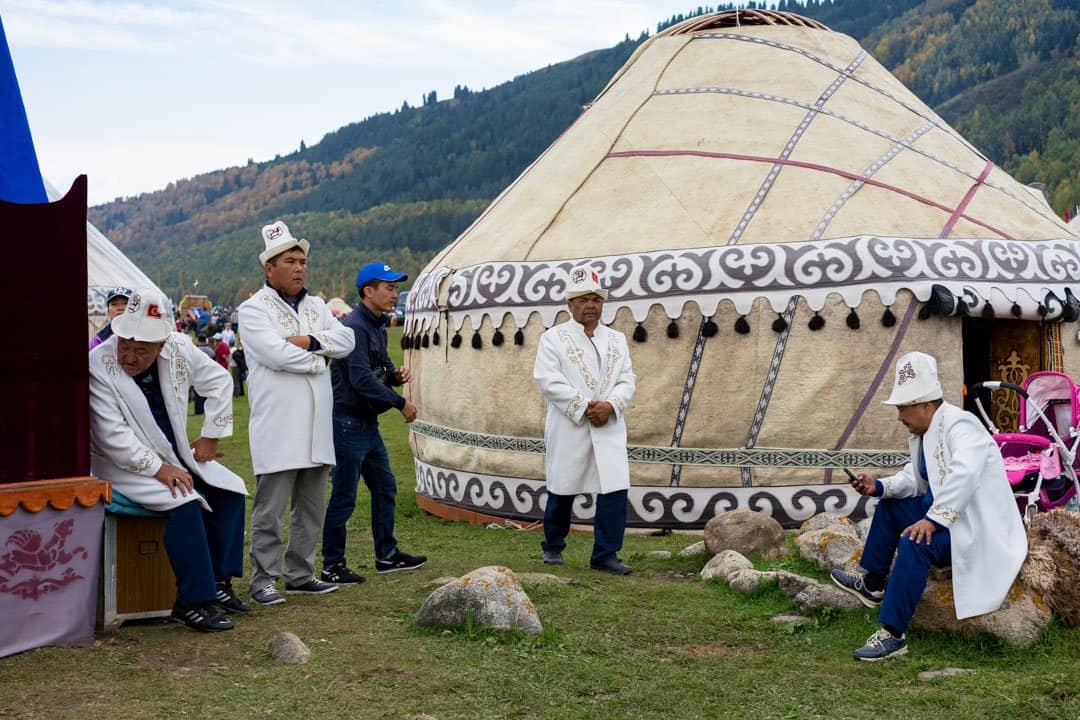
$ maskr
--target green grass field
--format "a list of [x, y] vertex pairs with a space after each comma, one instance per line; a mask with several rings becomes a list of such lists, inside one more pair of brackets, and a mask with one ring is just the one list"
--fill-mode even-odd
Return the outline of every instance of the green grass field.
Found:
[[[590, 535], [571, 535], [566, 566], [555, 570], [573, 583], [528, 588], [546, 630], [539, 638], [474, 630], [432, 630], [413, 627], [412, 617], [439, 577], [463, 574], [482, 565], [501, 564], [518, 571], [542, 572], [538, 533], [438, 521], [418, 510], [414, 499], [412, 465], [405, 423], [394, 412], [385, 415], [384, 431], [400, 485], [397, 533], [403, 549], [432, 558], [422, 570], [377, 578], [373, 573], [366, 490], [350, 525], [350, 558], [368, 577], [367, 583], [318, 598], [290, 596], [286, 605], [256, 609], [227, 634], [204, 635], [167, 623], [128, 624], [86, 649], [45, 648], [0, 660], [0, 717], [84, 720], [146, 718], [407, 718], [426, 712], [440, 720], [475, 718], [951, 718], [1080, 718], [1080, 631], [1052, 626], [1043, 642], [1033, 649], [1010, 649], [992, 640], [971, 641], [938, 634], [911, 633], [911, 656], [879, 664], [858, 664], [849, 655], [876, 627], [871, 611], [825, 612], [795, 632], [772, 624], [771, 616], [791, 610], [789, 600], [771, 586], [747, 598], [697, 576], [702, 560], [656, 560], [646, 556], [652, 550], [678, 551], [697, 537], [628, 535], [623, 555], [637, 570], [623, 579], [587, 570]], [[271, 638], [282, 629], [296, 633], [311, 647], [311, 662], [300, 666], [275, 666], [267, 652]], [[250, 479], [245, 402], [237, 402], [235, 436], [221, 445], [225, 463]], [[918, 672], [946, 667], [971, 668], [972, 674], [920, 682]], [[813, 572], [803, 561], [791, 555], [768, 565]]]

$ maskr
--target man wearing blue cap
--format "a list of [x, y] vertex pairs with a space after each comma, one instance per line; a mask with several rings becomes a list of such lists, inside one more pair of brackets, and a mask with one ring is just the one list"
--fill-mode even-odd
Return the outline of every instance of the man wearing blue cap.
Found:
[[88, 347], [90, 351], [113, 335], [111, 320], [122, 314], [126, 308], [133, 291], [125, 287], [115, 287], [108, 291], [106, 298], [107, 315], [110, 322], [106, 324], [104, 328], [92, 337]]
[[336, 465], [333, 472], [331, 496], [327, 507], [323, 532], [323, 563], [322, 580], [338, 584], [363, 582], [364, 578], [349, 568], [345, 559], [346, 526], [355, 506], [359, 475], [363, 476], [371, 494], [371, 523], [374, 542], [376, 571], [380, 574], [419, 568], [426, 562], [426, 557], [409, 555], [399, 550], [394, 536], [396, 481], [390, 467], [389, 456], [379, 431], [378, 415], [392, 408], [398, 409], [409, 423], [417, 417], [417, 407], [390, 388], [410, 381], [411, 375], [407, 367], [395, 368], [387, 352], [387, 314], [394, 308], [398, 295], [397, 284], [408, 278], [382, 263], [370, 263], [359, 270], [356, 283], [361, 301], [343, 323], [355, 334], [354, 350], [345, 358], [333, 360], [331, 365], [334, 399], [333, 418]]

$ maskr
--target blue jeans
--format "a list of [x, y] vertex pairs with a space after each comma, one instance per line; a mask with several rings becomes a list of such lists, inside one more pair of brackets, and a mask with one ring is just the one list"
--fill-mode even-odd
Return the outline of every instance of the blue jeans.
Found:
[[243, 564], [245, 501], [242, 495], [208, 485], [200, 478], [194, 477], [195, 487], [211, 506], [212, 512], [206, 512], [198, 501], [192, 500], [166, 512], [166, 524], [164, 545], [177, 582], [177, 603], [182, 605], [212, 602], [216, 594], [215, 582], [242, 576]]
[[878, 620], [901, 632], [905, 631], [923, 594], [931, 565], [943, 567], [951, 563], [951, 538], [948, 529], [937, 527], [929, 544], [915, 544], [907, 538], [899, 538], [903, 529], [925, 517], [929, 505], [927, 495], [909, 498], [880, 500], [876, 508], [860, 562], [861, 566], [871, 572], [889, 576]]
[[[595, 495], [596, 510], [594, 521], [594, 543], [590, 563], [595, 565], [615, 556], [622, 547], [626, 524], [628, 491], [622, 490], [609, 493]], [[566, 546], [565, 539], [570, 529], [573, 503], [576, 495], [557, 495], [548, 491], [543, 523], [545, 539], [541, 544], [543, 550], [562, 553]]]
[[362, 476], [371, 494], [371, 525], [376, 559], [389, 559], [397, 551], [397, 542], [394, 536], [397, 483], [391, 469], [387, 450], [379, 432], [377, 419], [361, 420], [348, 416], [335, 414], [333, 420], [336, 465], [332, 474], [331, 496], [327, 507], [323, 531], [323, 567], [345, 563], [346, 525], [355, 507], [359, 477]]

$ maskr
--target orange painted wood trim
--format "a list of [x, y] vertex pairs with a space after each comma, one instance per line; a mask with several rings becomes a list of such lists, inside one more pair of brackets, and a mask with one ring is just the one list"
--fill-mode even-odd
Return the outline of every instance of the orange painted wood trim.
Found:
[[82, 477], [42, 480], [0, 485], [0, 517], [8, 516], [21, 507], [28, 512], [36, 514], [48, 506], [61, 511], [69, 508], [76, 502], [82, 507], [90, 508], [100, 502], [111, 502], [111, 483], [92, 476]]
[[[441, 503], [418, 493], [414, 495], [418, 506], [424, 511], [441, 519], [453, 521], [464, 521], [475, 525], [491, 523], [506, 524], [512, 524], [523, 530], [542, 531], [542, 521], [533, 522], [486, 514]], [[571, 525], [571, 533], [588, 533], [593, 532], [591, 526]]]

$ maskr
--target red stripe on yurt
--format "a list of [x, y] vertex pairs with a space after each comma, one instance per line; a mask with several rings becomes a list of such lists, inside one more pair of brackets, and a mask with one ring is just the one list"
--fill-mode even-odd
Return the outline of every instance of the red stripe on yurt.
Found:
[[[918, 301], [913, 297], [905, 314], [900, 323], [894, 339], [875, 376], [858, 407], [842, 433], [840, 438], [833, 449], [838, 450], [842, 449], [857, 425], [886, 376], [891, 369], [898, 350], [918, 306]], [[826, 470], [825, 477], [826, 484], [830, 483], [832, 470]]]
[[[899, 187], [841, 169], [818, 164], [779, 158], [738, 154], [688, 150], [640, 150], [612, 152], [606, 156], [612, 158], [647, 157], [669, 157], [690, 156], [710, 158], [739, 160], [762, 163], [787, 165], [809, 169], [836, 175], [852, 180], [859, 180], [866, 184], [899, 194], [947, 213], [953, 214], [954, 209], [925, 197]], [[1005, 232], [977, 219], [961, 213], [959, 216], [994, 233], [1007, 240], [1014, 239]]]
[[960, 203], [953, 212], [946, 224], [939, 235], [939, 238], [947, 238], [950, 234], [955, 224], [963, 215], [964, 211], [986, 179], [993, 167], [993, 162], [988, 160], [983, 170], [975, 182], [969, 189]]

